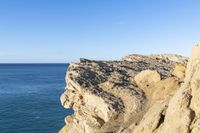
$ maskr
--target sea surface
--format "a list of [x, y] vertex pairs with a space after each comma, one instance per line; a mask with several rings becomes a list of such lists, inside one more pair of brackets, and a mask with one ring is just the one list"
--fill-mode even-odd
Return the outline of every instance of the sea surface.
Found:
[[73, 113], [72, 110], [67, 110], [62, 107], [60, 101], [60, 95], [64, 92], [65, 84], [65, 74], [69, 64], [0, 64], [0, 133], [57, 133], [64, 125], [64, 119], [66, 115]]

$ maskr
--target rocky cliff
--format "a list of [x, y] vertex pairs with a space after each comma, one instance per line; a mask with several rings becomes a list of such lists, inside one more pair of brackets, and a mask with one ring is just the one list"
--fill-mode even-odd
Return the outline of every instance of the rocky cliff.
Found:
[[65, 118], [66, 125], [60, 131], [60, 133], [200, 133], [200, 46], [198, 45], [194, 47], [192, 54], [189, 59], [176, 55], [169, 55], [165, 54], [161, 55], [151, 55], [147, 56], [141, 55], [130, 55], [123, 58], [119, 61], [96, 61], [84, 59], [81, 59], [79, 63], [74, 63], [69, 66], [66, 78], [67, 88], [61, 97], [62, 105], [66, 108], [73, 108], [75, 112], [74, 114]]

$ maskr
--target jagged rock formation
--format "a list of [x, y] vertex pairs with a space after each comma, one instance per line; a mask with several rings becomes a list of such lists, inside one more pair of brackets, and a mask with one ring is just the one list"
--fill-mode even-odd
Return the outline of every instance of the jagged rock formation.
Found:
[[140, 55], [130, 55], [123, 58], [119, 61], [96, 61], [84, 59], [81, 59], [79, 63], [74, 63], [69, 66], [66, 78], [67, 84], [67, 88], [61, 97], [62, 105], [66, 108], [73, 108], [75, 112], [74, 114], [65, 118], [66, 124], [60, 132], [61, 133], [142, 133], [200, 133], [200, 67], [200, 46], [195, 46], [192, 54], [188, 62], [187, 58], [175, 55], [152, 55], [148, 56]]

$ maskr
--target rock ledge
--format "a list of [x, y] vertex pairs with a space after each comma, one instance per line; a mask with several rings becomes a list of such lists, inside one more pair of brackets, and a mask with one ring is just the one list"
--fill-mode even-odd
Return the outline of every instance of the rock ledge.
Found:
[[66, 91], [61, 95], [61, 103], [66, 108], [73, 108], [75, 112], [74, 114], [65, 118], [66, 124], [60, 131], [60, 133], [199, 133], [200, 131], [200, 50], [200, 46], [194, 46], [192, 54], [189, 59], [181, 56], [165, 54], [161, 55], [151, 55], [147, 56], [134, 54], [125, 57], [118, 61], [98, 61], [82, 59], [77, 63], [70, 64], [66, 77], [67, 87]]

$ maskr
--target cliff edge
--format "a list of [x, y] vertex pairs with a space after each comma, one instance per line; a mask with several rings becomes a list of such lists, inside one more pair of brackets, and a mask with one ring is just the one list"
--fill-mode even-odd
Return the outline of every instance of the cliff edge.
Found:
[[151, 55], [147, 56], [134, 54], [125, 57], [118, 61], [98, 61], [82, 59], [77, 63], [70, 64], [66, 77], [67, 87], [61, 98], [62, 105], [66, 108], [74, 108], [75, 113], [65, 118], [66, 125], [60, 130], [60, 133], [199, 133], [200, 131], [200, 46], [194, 46], [193, 51], [189, 59], [181, 56], [165, 54], [161, 55]]

